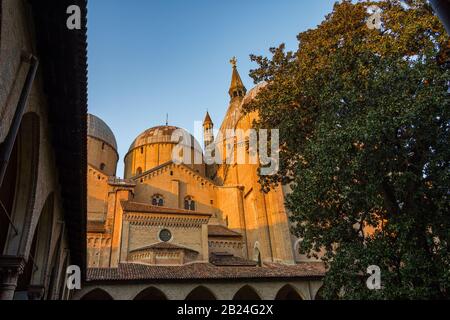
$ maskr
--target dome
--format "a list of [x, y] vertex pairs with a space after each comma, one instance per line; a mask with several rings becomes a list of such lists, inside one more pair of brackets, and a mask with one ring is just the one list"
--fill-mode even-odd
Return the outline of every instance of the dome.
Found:
[[117, 151], [117, 143], [114, 135], [112, 131], [106, 123], [98, 117], [88, 113], [87, 122], [87, 135], [99, 139], [107, 143]]
[[[202, 152], [202, 148], [196, 139], [189, 133], [185, 130], [181, 128], [174, 126], [158, 126], [149, 129], [140, 134], [133, 142], [129, 148], [129, 152], [135, 149], [149, 144], [166, 143], [173, 143], [175, 144], [179, 141], [186, 145], [194, 147], [195, 150]], [[176, 137], [182, 136], [183, 138], [181, 141]], [[189, 139], [191, 140], [189, 144], [184, 142]], [[175, 132], [174, 140], [172, 140], [172, 136]]]

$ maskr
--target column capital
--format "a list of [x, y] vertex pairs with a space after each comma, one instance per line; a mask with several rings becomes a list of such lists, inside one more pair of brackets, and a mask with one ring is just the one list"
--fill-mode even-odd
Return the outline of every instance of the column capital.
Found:
[[26, 259], [22, 256], [0, 256], [0, 300], [11, 300], [14, 298], [14, 294], [17, 284], [19, 277], [24, 271], [26, 264]]
[[1, 255], [0, 258], [0, 276], [2, 276], [6, 273], [13, 273], [22, 274], [25, 268], [26, 262], [25, 258], [22, 256], [7, 256]]

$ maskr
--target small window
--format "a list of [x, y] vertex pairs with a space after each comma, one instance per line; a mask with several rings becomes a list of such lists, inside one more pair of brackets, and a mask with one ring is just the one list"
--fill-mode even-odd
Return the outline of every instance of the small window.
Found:
[[141, 154], [145, 153], [144, 152], [144, 148], [142, 146], [140, 149]]
[[100, 170], [104, 171], [106, 167], [107, 166], [103, 163], [101, 163], [100, 166]]
[[152, 205], [155, 206], [160, 206], [160, 207], [164, 206], [164, 199], [161, 195], [157, 194], [159, 195], [154, 195], [152, 198]]
[[136, 174], [137, 175], [141, 175], [142, 173], [142, 169], [140, 166], [138, 169], [137, 167]]
[[196, 209], [195, 202], [192, 197], [189, 196], [185, 198], [184, 205], [184, 209], [186, 210], [195, 211]]
[[167, 242], [171, 240], [172, 239], [172, 235], [169, 229], [164, 229], [159, 232], [159, 239], [163, 242]]
[[102, 150], [106, 149], [105, 148], [105, 143], [102, 143]]

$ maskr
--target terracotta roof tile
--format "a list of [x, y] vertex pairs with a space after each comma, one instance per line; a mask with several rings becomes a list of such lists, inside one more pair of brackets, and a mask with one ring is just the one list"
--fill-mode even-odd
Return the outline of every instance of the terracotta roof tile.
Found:
[[219, 225], [208, 225], [208, 236], [213, 237], [217, 236], [218, 237], [241, 237], [243, 236], [239, 233], [229, 229], [227, 227]]
[[237, 257], [232, 254], [228, 253], [211, 253], [210, 256], [210, 263], [211, 263], [216, 266], [255, 266], [258, 264], [254, 261], [251, 261], [243, 258]]
[[147, 250], [149, 249], [170, 250], [182, 250], [189, 251], [193, 252], [198, 253], [198, 251], [188, 248], [174, 244], [167, 242], [159, 242], [161, 243], [156, 243], [152, 245], [130, 251], [130, 253]]
[[141, 280], [207, 280], [230, 279], [260, 279], [293, 278], [316, 277], [322, 277], [325, 273], [324, 264], [317, 262], [312, 263], [303, 263], [295, 265], [278, 265], [274, 264], [262, 267], [246, 266], [217, 266], [207, 263], [196, 263], [180, 266], [153, 266], [141, 264], [128, 263], [120, 264], [118, 268], [90, 268], [87, 272], [87, 281], [118, 281]]

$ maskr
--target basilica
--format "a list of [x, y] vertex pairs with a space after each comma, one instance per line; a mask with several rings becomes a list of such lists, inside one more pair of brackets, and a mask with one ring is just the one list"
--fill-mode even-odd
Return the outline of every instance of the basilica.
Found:
[[[76, 299], [105, 299], [136, 300], [174, 299], [178, 300], [243, 299], [313, 299], [317, 297], [325, 270], [322, 264], [298, 253], [299, 240], [291, 234], [289, 216], [283, 200], [290, 189], [279, 186], [267, 193], [262, 192], [258, 179], [258, 164], [226, 162], [207, 165], [203, 152], [212, 146], [236, 144], [236, 139], [223, 138], [227, 129], [250, 129], [257, 114], [244, 114], [241, 106], [257, 96], [262, 84], [247, 92], [233, 58], [229, 92], [230, 100], [227, 112], [215, 138], [213, 133], [214, 125], [208, 112], [203, 123], [204, 134], [203, 149], [197, 140], [185, 130], [166, 124], [145, 130], [132, 142], [124, 159], [125, 167], [123, 180], [116, 177], [116, 168], [119, 158], [115, 136], [106, 123], [94, 115], [88, 115], [87, 222], [87, 272], [85, 286], [74, 295]], [[173, 138], [174, 133], [181, 131], [187, 139], [190, 155], [199, 161], [180, 163], [172, 158], [177, 144]]]

